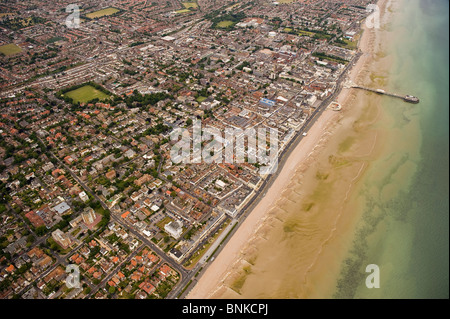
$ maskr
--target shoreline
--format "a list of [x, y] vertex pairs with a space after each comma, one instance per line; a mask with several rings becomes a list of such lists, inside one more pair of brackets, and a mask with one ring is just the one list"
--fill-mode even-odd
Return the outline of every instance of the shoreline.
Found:
[[[346, 106], [342, 113], [326, 109], [317, 118], [308, 132], [307, 137], [302, 139], [288, 151], [289, 153], [284, 158], [284, 163], [264, 194], [259, 194], [256, 203], [242, 223], [216, 257], [213, 263], [204, 271], [199, 280], [186, 297], [187, 299], [216, 298], [216, 294], [226, 287], [225, 282], [237, 264], [242, 262], [242, 251], [248, 248], [248, 243], [254, 239], [259, 229], [264, 226], [270, 212], [282, 198], [282, 194], [287, 190], [294, 174], [305, 169], [306, 164], [323, 151], [332, 131], [346, 112]], [[361, 55], [356, 64], [347, 71], [345, 78], [349, 78], [353, 81], [362, 73], [367, 72], [366, 63], [371, 59], [370, 54]], [[365, 25], [362, 29], [363, 33], [358, 44], [358, 49], [366, 53], [373, 37]], [[349, 104], [353, 104], [352, 89], [341, 88], [335, 100], [344, 105], [350, 100]], [[334, 229], [329, 236], [321, 246], [315, 258], [305, 273], [305, 279], [310, 270], [315, 266], [324, 246], [333, 236]], [[367, 165], [363, 164], [359, 170], [357, 176], [352, 179], [355, 183]], [[353, 181], [349, 186], [345, 197], [350, 195], [354, 185]], [[387, 0], [379, 0], [378, 5], [384, 6]], [[338, 215], [336, 221], [337, 225], [340, 216]], [[375, 141], [372, 150], [375, 146]]]

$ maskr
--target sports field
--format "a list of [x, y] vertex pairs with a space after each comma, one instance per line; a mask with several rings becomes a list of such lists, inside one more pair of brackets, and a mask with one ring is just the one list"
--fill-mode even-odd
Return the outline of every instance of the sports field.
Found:
[[189, 10], [191, 8], [196, 9], [198, 8], [198, 4], [195, 2], [182, 2], [184, 9], [181, 9], [174, 12], [178, 13], [180, 13], [179, 14], [192, 12], [193, 11]]
[[226, 28], [234, 24], [233, 21], [227, 20], [225, 20], [220, 22], [216, 25], [221, 28]]
[[198, 98], [196, 99], [198, 103], [200, 103], [207, 99], [207, 97], [202, 96], [198, 96], [200, 97], [196, 97]]
[[82, 87], [72, 91], [65, 93], [65, 96], [67, 96], [73, 99], [75, 103], [79, 102], [82, 103], [86, 103], [96, 98], [100, 100], [106, 99], [110, 97], [106, 94], [100, 91], [89, 85], [86, 85]]
[[185, 13], [192, 12], [190, 10], [186, 9], [183, 9], [175, 11], [177, 13]]
[[112, 8], [107, 8], [97, 11], [86, 14], [86, 18], [87, 17], [91, 19], [98, 18], [105, 16], [111, 15], [121, 10], [114, 8], [110, 7]]
[[196, 2], [184, 2], [182, 3], [183, 5], [186, 9], [193, 8], [198, 8], [198, 6]]
[[18, 46], [12, 43], [6, 45], [0, 46], [0, 53], [2, 53], [6, 56], [9, 56], [18, 53], [22, 52], [22, 49]]

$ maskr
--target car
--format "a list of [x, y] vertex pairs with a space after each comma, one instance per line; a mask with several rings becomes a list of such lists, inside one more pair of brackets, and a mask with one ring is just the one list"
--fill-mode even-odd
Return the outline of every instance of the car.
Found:
[[303, 132], [303, 136], [307, 136], [307, 135], [306, 131], [304, 134]]

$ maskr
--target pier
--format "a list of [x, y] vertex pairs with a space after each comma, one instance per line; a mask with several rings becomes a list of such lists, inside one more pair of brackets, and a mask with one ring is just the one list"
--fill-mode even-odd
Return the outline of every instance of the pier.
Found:
[[375, 93], [382, 95], [385, 95], [397, 98], [399, 98], [406, 102], [416, 104], [420, 102], [419, 98], [416, 97], [411, 95], [407, 95], [405, 96], [397, 94], [387, 92], [381, 89], [373, 89], [356, 85], [352, 85], [349, 87], [354, 88], [361, 89], [367, 91]]

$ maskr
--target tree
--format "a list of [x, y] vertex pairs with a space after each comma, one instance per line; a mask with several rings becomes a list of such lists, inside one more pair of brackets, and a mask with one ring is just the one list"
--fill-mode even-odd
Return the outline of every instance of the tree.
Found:
[[40, 226], [36, 228], [36, 231], [35, 231], [38, 236], [43, 236], [47, 231], [47, 230], [46, 226]]

